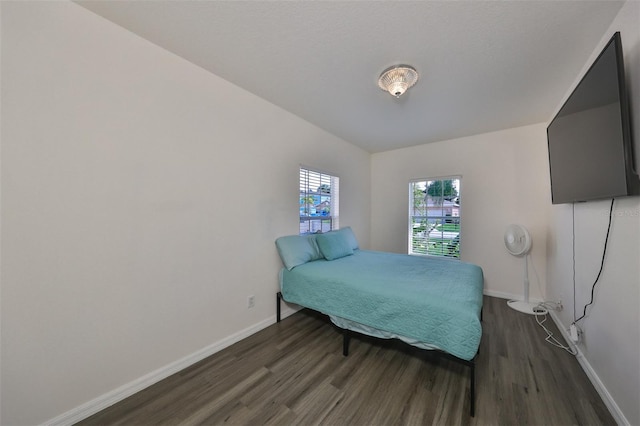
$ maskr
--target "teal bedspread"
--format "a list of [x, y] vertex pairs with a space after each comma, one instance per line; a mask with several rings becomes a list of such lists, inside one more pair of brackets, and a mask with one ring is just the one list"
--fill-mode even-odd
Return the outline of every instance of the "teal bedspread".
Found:
[[284, 269], [281, 274], [281, 289], [284, 300], [325, 313], [413, 339], [433, 346], [464, 360], [471, 360], [477, 352], [482, 334], [480, 318], [483, 292], [483, 272], [479, 266], [445, 258], [423, 257], [372, 251], [356, 250], [353, 255], [330, 261], [322, 259], [306, 263], [290, 270]]

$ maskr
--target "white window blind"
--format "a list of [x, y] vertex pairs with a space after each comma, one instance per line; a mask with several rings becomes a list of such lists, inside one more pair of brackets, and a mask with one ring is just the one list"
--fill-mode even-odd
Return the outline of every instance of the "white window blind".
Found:
[[456, 258], [460, 258], [460, 241], [461, 219], [460, 194], [461, 178], [457, 176], [444, 178], [415, 180], [409, 183], [409, 228], [408, 233], [409, 245], [408, 250], [410, 254], [443, 256]]
[[304, 234], [330, 231], [339, 227], [339, 177], [313, 170], [304, 167], [300, 167], [300, 175], [299, 216], [300, 222], [299, 233]]

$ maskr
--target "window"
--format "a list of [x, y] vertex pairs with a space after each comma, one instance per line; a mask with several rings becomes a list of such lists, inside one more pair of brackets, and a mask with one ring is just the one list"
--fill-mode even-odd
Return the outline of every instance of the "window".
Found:
[[460, 199], [460, 191], [461, 177], [449, 177], [447, 178], [417, 180], [409, 183], [409, 254], [444, 256], [448, 257], [459, 258], [460, 252], [460, 222], [461, 218]]
[[299, 217], [300, 221], [299, 232], [301, 234], [321, 232], [326, 232], [334, 229], [338, 229], [339, 205], [339, 178], [331, 175], [301, 167], [300, 169], [299, 200]]

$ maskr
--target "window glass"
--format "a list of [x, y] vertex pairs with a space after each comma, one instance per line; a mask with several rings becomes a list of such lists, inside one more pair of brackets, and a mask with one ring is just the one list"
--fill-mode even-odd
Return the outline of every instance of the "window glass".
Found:
[[299, 216], [300, 222], [299, 233], [304, 234], [320, 232], [326, 232], [334, 229], [338, 229], [339, 207], [339, 177], [302, 167], [300, 169]]
[[409, 183], [409, 245], [408, 250], [409, 254], [442, 256], [460, 258], [460, 241], [461, 219], [460, 196], [461, 177], [449, 177], [448, 178], [428, 179], [417, 180]]

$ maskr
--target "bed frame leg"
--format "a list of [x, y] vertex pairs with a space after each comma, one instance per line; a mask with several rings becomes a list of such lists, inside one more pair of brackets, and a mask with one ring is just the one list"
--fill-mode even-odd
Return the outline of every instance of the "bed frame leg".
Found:
[[349, 331], [345, 329], [343, 329], [343, 356], [348, 356], [349, 349], [350, 337], [351, 337]]
[[277, 292], [277, 300], [276, 304], [277, 312], [277, 319], [276, 317], [278, 324], [281, 320], [281, 304], [282, 296], [281, 292]]
[[473, 360], [470, 365], [470, 416], [473, 417], [475, 416], [475, 360]]

